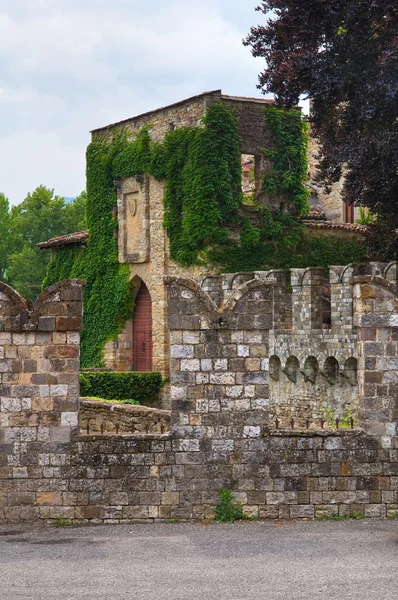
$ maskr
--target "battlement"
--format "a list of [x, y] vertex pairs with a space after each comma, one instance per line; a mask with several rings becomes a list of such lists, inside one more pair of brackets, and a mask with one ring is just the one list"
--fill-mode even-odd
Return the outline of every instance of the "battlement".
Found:
[[41, 293], [35, 302], [26, 300], [14, 289], [0, 281], [0, 332], [29, 332], [40, 331], [44, 332], [59, 331], [80, 331], [82, 324], [81, 312], [82, 296], [84, 281], [76, 280], [66, 280], [53, 285]]
[[331, 266], [327, 275], [323, 268], [313, 267], [302, 269], [241, 272], [216, 276], [208, 276], [197, 282], [174, 278], [166, 278], [166, 282], [174, 282], [189, 288], [192, 294], [186, 293], [192, 300], [196, 291], [209, 312], [218, 317], [223, 316], [218, 325], [225, 324], [224, 314], [238, 309], [238, 303], [242, 301], [243, 297], [256, 289], [268, 290], [269, 299], [272, 303], [272, 323], [270, 329], [300, 331], [330, 329], [349, 330], [353, 328], [353, 304], [352, 283], [353, 277], [369, 276], [381, 278], [390, 283], [396, 284], [398, 274], [397, 261], [388, 263], [374, 262], [352, 264], [347, 266]]
[[[294, 270], [291, 274], [281, 272], [237, 274], [197, 281], [167, 278], [172, 414], [143, 407], [103, 406], [97, 423], [97, 407], [86, 401], [79, 419], [79, 357], [82, 281], [61, 282], [45, 291], [35, 303], [26, 302], [13, 289], [0, 284], [0, 477], [4, 483], [0, 505], [0, 522], [70, 519], [80, 522], [121, 522], [177, 518], [196, 519], [214, 515], [220, 487], [232, 489], [247, 514], [267, 518], [309, 518], [330, 511], [362, 510], [369, 517], [396, 513], [397, 477], [398, 296], [395, 281], [397, 263], [332, 268], [329, 280], [332, 302], [344, 298], [352, 307], [352, 328], [320, 328], [319, 302], [325, 274], [319, 269]], [[284, 328], [289, 311], [282, 306], [288, 297], [293, 305], [291, 329]], [[366, 431], [337, 430], [336, 416], [342, 425], [353, 422]], [[305, 320], [307, 329], [293, 329], [299, 317]], [[140, 433], [135, 433], [137, 415], [145, 413], [140, 419]]]
[[[329, 267], [328, 276], [322, 268], [314, 268], [228, 274], [206, 277], [199, 282], [178, 278], [165, 278], [168, 291], [168, 325], [170, 330], [173, 392], [176, 398], [195, 398], [207, 393], [226, 395], [225, 404], [231, 411], [238, 406], [254, 411], [260, 408], [266, 412], [265, 420], [294, 418], [298, 424], [321, 419], [325, 409], [340, 416], [348, 413], [357, 417], [370, 415], [366, 427], [381, 433], [391, 418], [389, 411], [377, 397], [388, 389], [381, 385], [381, 380], [397, 381], [393, 359], [383, 360], [390, 353], [395, 356], [396, 344], [388, 344], [396, 335], [394, 328], [398, 326], [397, 263], [370, 263]], [[193, 385], [192, 389], [185, 390], [186, 381]], [[199, 400], [197, 410], [203, 410]], [[212, 388], [206, 393], [207, 383]]]

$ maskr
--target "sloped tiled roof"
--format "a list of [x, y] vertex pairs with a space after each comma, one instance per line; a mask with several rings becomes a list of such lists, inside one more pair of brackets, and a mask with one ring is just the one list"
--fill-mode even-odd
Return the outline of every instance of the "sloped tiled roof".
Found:
[[[301, 221], [308, 229], [320, 229], [343, 230], [365, 235], [367, 227], [362, 225], [327, 221], [321, 220], [308, 220], [304, 219]], [[40, 249], [45, 249], [62, 246], [73, 244], [85, 244], [89, 236], [89, 231], [83, 231], [55, 237], [37, 244]]]
[[55, 237], [37, 244], [40, 249], [44, 249], [72, 244], [84, 244], [87, 240], [89, 236], [89, 231], [85, 230], [87, 231], [83, 231]]
[[313, 229], [323, 229], [342, 230], [349, 231], [360, 234], [365, 235], [367, 227], [363, 225], [337, 222], [309, 220], [303, 219], [302, 222], [306, 227]]

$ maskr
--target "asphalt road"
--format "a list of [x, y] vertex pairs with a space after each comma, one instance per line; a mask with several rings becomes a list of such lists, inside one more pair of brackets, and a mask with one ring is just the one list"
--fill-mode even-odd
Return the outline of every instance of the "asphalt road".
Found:
[[398, 600], [398, 521], [363, 520], [351, 522], [308, 522], [273, 524], [257, 522], [220, 525], [169, 524], [102, 526], [98, 527], [29, 529], [20, 526], [0, 528], [0, 600], [119, 600], [123, 599], [158, 600], [244, 600], [248, 599], [291, 600], [307, 599]]

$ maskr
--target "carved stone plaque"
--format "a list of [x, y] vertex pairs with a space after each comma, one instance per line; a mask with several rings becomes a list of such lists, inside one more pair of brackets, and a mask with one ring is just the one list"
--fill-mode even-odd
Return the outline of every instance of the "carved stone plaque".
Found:
[[148, 179], [144, 177], [141, 183], [135, 178], [129, 178], [118, 182], [118, 215], [119, 233], [118, 237], [119, 253], [119, 261], [122, 263], [139, 263], [148, 262], [150, 257], [149, 205], [149, 198]]

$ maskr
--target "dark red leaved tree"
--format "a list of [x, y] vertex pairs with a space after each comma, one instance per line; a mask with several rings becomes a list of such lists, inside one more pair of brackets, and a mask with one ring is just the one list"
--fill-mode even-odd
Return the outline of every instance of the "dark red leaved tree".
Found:
[[251, 46], [253, 56], [266, 58], [266, 67], [259, 77], [259, 88], [266, 92], [275, 92], [279, 105], [294, 106], [303, 94], [312, 100], [311, 118], [313, 134], [319, 139], [322, 151], [320, 166], [321, 177], [327, 186], [340, 178], [343, 166], [346, 173], [344, 195], [345, 202], [367, 206], [378, 216], [375, 233], [369, 237], [370, 250], [380, 258], [398, 257], [398, 244], [393, 233], [398, 225], [398, 0], [269, 0], [261, 3], [257, 10], [265, 14], [264, 24], [252, 28], [244, 43]]

